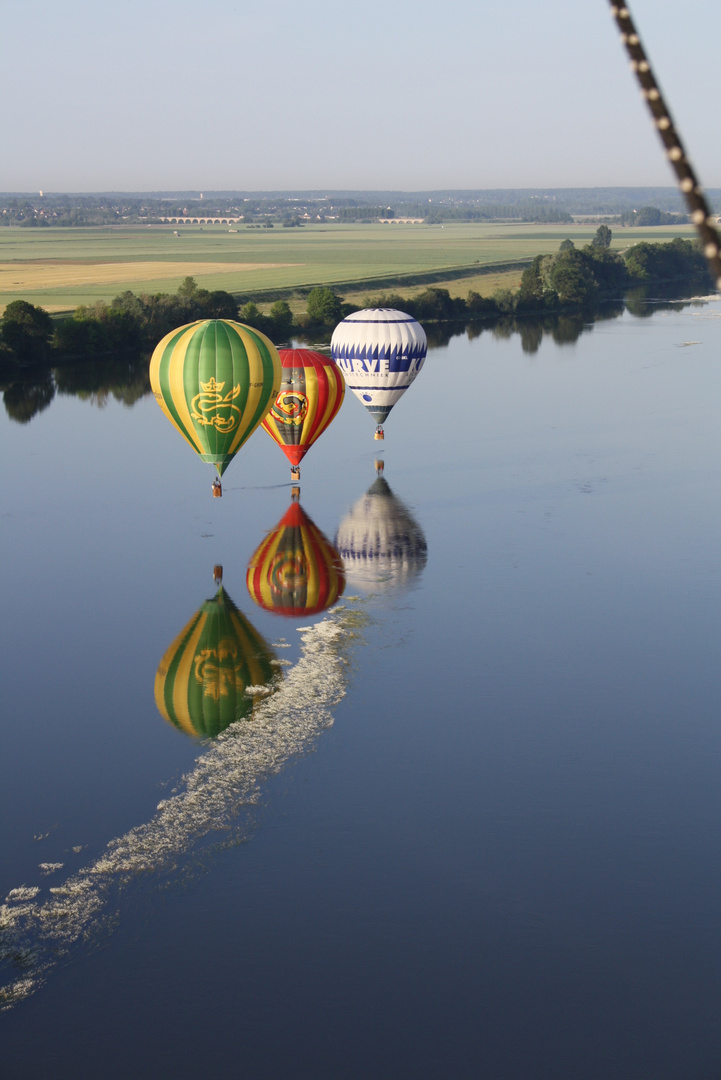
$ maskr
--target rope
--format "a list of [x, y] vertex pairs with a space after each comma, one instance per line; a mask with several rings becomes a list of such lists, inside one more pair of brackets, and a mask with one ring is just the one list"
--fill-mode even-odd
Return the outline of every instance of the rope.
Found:
[[678, 183], [702, 242], [703, 251], [716, 284], [717, 289], [721, 290], [721, 243], [715, 222], [697, 177], [687, 157], [681, 140], [659, 88], [631, 17], [628, 7], [618, 5], [611, 0], [611, 11], [621, 33], [621, 39], [631, 60], [631, 67], [637, 78], [670, 162], [676, 175]]
[[271, 490], [290, 487], [297, 486], [297, 482], [291, 482], [293, 481], [275, 484], [259, 485], [229, 486], [223, 485], [223, 496], [226, 492], [237, 491], [264, 490]]

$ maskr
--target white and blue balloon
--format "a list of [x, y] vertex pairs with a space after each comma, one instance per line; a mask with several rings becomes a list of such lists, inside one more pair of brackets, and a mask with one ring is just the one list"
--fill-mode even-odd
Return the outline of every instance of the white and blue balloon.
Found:
[[382, 424], [396, 403], [414, 381], [424, 363], [427, 351], [426, 334], [418, 322], [408, 314], [392, 309], [365, 309], [348, 315], [336, 328], [331, 339], [331, 355], [344, 374], [347, 386], [356, 395], [378, 424]]

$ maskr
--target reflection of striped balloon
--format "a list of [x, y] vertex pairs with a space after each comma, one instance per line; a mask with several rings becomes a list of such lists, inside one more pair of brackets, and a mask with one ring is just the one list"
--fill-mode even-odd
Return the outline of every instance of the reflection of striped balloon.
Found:
[[[215, 597], [205, 602], [168, 649], [160, 662], [155, 679], [155, 701], [162, 716], [187, 734], [213, 738], [235, 721], [249, 716], [257, 704], [271, 689], [278, 670], [271, 650], [221, 587]], [[257, 688], [255, 693], [246, 693], [248, 687]]]
[[251, 598], [260, 606], [270, 611], [284, 615], [302, 617], [323, 611], [336, 601], [343, 593], [345, 581], [341, 560], [336, 550], [298, 504], [294, 502], [276, 527], [266, 538], [250, 560], [246, 581]]
[[372, 593], [408, 586], [413, 578], [421, 573], [427, 561], [427, 545], [423, 531], [401, 499], [394, 495], [387, 481], [379, 476], [365, 494], [354, 505], [340, 524], [335, 541], [342, 558], [348, 581]]
[[347, 384], [377, 422], [383, 424], [393, 407], [415, 379], [425, 360], [427, 349], [427, 340], [424, 330], [414, 318], [403, 312], [392, 309], [365, 309], [348, 315], [335, 329], [331, 341], [332, 356], [345, 375]]
[[345, 386], [343, 375], [330, 357], [308, 349], [291, 349], [279, 351], [282, 368], [282, 383], [274, 402], [262, 423], [264, 428], [283, 450], [292, 466], [297, 466], [312, 445], [335, 417], [343, 401]]
[[166, 416], [204, 461], [214, 463], [221, 476], [236, 453], [262, 420], [280, 385], [281, 367], [277, 352], [271, 341], [257, 330], [229, 320], [206, 320], [180, 327], [163, 338], [154, 351], [150, 364], [151, 387], [158, 403]]

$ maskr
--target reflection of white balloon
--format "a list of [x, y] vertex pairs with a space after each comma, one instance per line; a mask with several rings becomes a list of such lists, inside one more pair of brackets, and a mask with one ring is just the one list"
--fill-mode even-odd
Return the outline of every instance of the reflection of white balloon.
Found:
[[385, 479], [379, 476], [368, 491], [354, 505], [340, 524], [335, 542], [344, 564], [347, 581], [369, 592], [379, 592], [389, 588], [405, 588], [423, 571], [427, 558], [427, 546], [423, 531], [403, 502], [394, 495]]
[[331, 339], [332, 357], [343, 372], [347, 384], [378, 423], [382, 424], [395, 404], [412, 383], [423, 365], [427, 350], [427, 340], [424, 330], [411, 315], [392, 309], [367, 309], [349, 314], [336, 328]]

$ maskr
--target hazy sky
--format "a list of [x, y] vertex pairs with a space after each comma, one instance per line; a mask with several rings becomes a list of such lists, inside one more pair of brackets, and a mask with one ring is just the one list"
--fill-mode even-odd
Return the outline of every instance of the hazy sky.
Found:
[[[636, 87], [606, 0], [450, 0], [446, 4], [421, 0], [367, 0], [362, 6], [315, 0], [300, 4], [279, 0], [206, 0], [202, 3], [126, 0], [121, 4], [98, 4], [96, 0], [8, 0], [3, 14], [0, 47], [0, 94], [5, 105], [0, 133], [0, 191], [67, 191], [197, 189], [414, 189], [673, 184], [673, 178]], [[721, 0], [633, 0], [630, 8], [690, 155], [706, 187], [721, 186], [721, 139], [719, 135]]]

